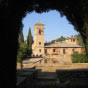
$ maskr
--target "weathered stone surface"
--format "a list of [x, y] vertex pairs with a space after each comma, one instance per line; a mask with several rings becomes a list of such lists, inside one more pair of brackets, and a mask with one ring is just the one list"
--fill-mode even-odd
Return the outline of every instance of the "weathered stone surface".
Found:
[[17, 77], [17, 81], [16, 85], [18, 85], [24, 81], [27, 77]]

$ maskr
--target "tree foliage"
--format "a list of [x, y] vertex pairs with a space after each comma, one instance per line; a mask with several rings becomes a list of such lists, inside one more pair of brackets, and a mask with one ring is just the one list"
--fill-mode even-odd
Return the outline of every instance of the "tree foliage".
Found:
[[20, 43], [24, 43], [24, 38], [22, 30], [19, 35], [19, 41]]
[[65, 40], [66, 38], [62, 36], [59, 38], [55, 39], [50, 42], [47, 43], [54, 43], [55, 41], [60, 42]]
[[88, 57], [88, 50], [87, 52], [88, 48], [88, 37], [87, 37], [85, 46], [86, 50], [86, 54]]
[[76, 52], [74, 52], [71, 56], [72, 58], [72, 62], [75, 63], [88, 63], [88, 59], [86, 55], [87, 54], [80, 54]]
[[28, 53], [29, 57], [32, 53], [32, 48], [33, 38], [31, 33], [31, 29], [29, 27], [27, 39], [27, 43], [29, 51], [29, 55]]
[[60, 38], [56, 39], [57, 42], [64, 41], [66, 38], [62, 36]]
[[78, 44], [82, 46], [85, 46], [81, 35], [79, 34], [78, 34], [74, 36], [77, 40]]
[[27, 57], [29, 54], [29, 50], [28, 46], [25, 42], [23, 43], [19, 43], [19, 45], [17, 57], [17, 61], [20, 62], [22, 61], [20, 60], [24, 60], [26, 57], [27, 59]]
[[29, 30], [27, 40], [27, 44], [26, 41], [24, 43], [24, 38], [22, 30], [22, 28], [21, 26], [19, 37], [19, 44], [17, 57], [17, 61], [20, 62], [26, 58], [31, 55], [32, 51], [32, 42], [33, 42], [31, 33], [31, 29], [29, 27]]
[[27, 44], [29, 47], [30, 50], [32, 47], [33, 40], [31, 32], [31, 29], [29, 28], [27, 39]]

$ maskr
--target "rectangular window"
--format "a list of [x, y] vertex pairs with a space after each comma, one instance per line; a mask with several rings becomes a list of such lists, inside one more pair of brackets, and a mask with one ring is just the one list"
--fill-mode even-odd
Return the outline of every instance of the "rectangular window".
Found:
[[53, 49], [53, 52], [55, 52], [55, 49]]
[[41, 30], [39, 30], [39, 34], [41, 35]]
[[47, 49], [45, 49], [45, 54], [47, 54]]
[[75, 39], [73, 39], [73, 42], [75, 42]]
[[39, 49], [39, 52], [41, 52], [41, 49]]
[[67, 53], [66, 52], [65, 48], [64, 50], [63, 48], [63, 54]]

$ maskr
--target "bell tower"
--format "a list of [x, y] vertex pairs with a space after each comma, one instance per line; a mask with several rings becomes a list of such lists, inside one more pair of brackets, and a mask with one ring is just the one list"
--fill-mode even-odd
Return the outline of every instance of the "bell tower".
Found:
[[39, 22], [38, 23], [34, 25], [34, 42], [32, 52], [33, 50], [33, 55], [37, 56], [41, 56], [39, 55], [44, 56], [44, 24], [43, 24]]

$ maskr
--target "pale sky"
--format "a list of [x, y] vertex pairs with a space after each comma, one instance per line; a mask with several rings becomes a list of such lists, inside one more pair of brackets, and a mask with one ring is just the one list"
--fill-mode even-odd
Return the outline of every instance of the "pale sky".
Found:
[[25, 41], [26, 40], [28, 33], [29, 26], [31, 28], [32, 36], [34, 36], [34, 24], [38, 23], [36, 22], [40, 22], [44, 24], [45, 24], [45, 28], [44, 33], [45, 37], [45, 41], [50, 41], [56, 39], [61, 36], [68, 37], [79, 33], [73, 29], [75, 28], [70, 24], [69, 23], [65, 16], [61, 17], [59, 12], [55, 11], [56, 10], [51, 10], [51, 11], [44, 13], [41, 14], [33, 12], [29, 14], [26, 15], [26, 16], [22, 21], [24, 25], [23, 31], [24, 37]]

